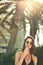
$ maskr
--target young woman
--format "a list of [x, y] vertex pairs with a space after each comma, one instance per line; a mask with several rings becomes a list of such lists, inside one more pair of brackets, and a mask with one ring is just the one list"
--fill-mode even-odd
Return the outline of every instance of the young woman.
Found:
[[16, 52], [15, 59], [15, 65], [37, 65], [37, 58], [34, 54], [35, 45], [34, 44], [34, 38], [32, 36], [28, 36], [24, 41], [24, 43], [23, 47], [22, 52]]

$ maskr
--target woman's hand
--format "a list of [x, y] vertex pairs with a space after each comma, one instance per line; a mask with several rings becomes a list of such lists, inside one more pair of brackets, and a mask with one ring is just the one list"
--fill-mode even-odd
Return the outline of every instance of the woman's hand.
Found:
[[29, 49], [26, 47], [24, 51], [24, 53], [26, 56], [29, 52]]

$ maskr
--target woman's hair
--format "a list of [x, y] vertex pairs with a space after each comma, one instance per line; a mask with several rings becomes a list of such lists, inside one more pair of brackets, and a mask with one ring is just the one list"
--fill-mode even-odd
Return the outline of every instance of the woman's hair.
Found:
[[30, 50], [31, 55], [32, 54], [35, 54], [35, 50], [34, 39], [32, 36], [27, 36], [29, 37], [25, 38], [22, 51], [24, 51], [25, 47], [25, 43], [28, 38], [32, 39], [32, 46]]

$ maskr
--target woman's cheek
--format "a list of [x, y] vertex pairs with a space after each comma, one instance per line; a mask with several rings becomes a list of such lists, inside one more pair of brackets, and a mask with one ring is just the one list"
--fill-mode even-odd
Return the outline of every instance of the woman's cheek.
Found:
[[27, 44], [24, 45], [27, 46]]
[[31, 45], [27, 45], [28, 49], [29, 48], [33, 47]]

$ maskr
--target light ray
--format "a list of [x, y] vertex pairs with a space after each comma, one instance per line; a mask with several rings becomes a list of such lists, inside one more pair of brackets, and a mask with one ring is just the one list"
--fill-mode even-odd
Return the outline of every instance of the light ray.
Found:
[[43, 3], [43, 0], [33, 0], [40, 3]]

